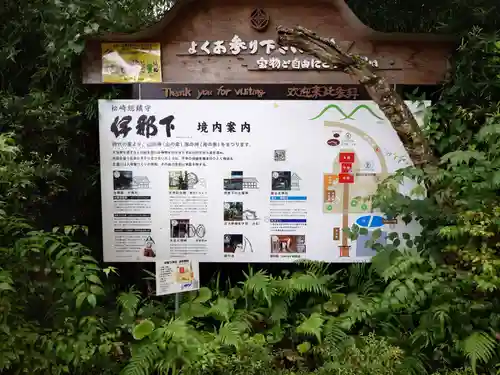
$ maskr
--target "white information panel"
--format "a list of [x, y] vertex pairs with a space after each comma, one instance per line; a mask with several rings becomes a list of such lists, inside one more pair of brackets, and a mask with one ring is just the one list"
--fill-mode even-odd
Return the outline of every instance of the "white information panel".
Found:
[[156, 295], [158, 296], [190, 291], [199, 289], [200, 278], [199, 275], [199, 265], [198, 261], [187, 259], [172, 259], [161, 261], [157, 259], [155, 263], [156, 277]]
[[[374, 229], [381, 229], [380, 242], [388, 241], [387, 234], [393, 231], [418, 232], [414, 223], [408, 227], [398, 219], [388, 218], [372, 209], [369, 197], [376, 191], [377, 185], [384, 177], [398, 169], [412, 164], [394, 129], [372, 101], [170, 100], [100, 100], [99, 105], [100, 150], [105, 261], [120, 262], [154, 261], [158, 259], [193, 259], [203, 262], [290, 262], [303, 258], [333, 262], [367, 261], [375, 253], [364, 245]], [[369, 229], [369, 233], [352, 242], [342, 229], [355, 224]], [[424, 109], [408, 102], [418, 119]], [[401, 193], [408, 193], [415, 185], [401, 185]]]

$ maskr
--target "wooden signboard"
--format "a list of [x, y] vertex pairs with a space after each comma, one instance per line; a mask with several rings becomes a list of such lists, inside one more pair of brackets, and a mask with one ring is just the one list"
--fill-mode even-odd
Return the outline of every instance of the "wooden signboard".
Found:
[[321, 35], [333, 38], [346, 50], [363, 58], [392, 83], [411, 85], [435, 84], [443, 79], [448, 67], [447, 59], [454, 46], [454, 39], [446, 36], [376, 32], [362, 23], [342, 0], [311, 0], [307, 2], [295, 0], [179, 0], [158, 24], [133, 34], [109, 34], [87, 40], [83, 66], [83, 82], [90, 84], [106, 83], [103, 78], [102, 43], [161, 43], [161, 79], [163, 83], [208, 84], [263, 84], [282, 83], [323, 85], [327, 83], [343, 85], [357, 83], [335, 66], [330, 66], [296, 49], [279, 47], [276, 43], [276, 26], [281, 25], [289, 26], [300, 25], [310, 29]]

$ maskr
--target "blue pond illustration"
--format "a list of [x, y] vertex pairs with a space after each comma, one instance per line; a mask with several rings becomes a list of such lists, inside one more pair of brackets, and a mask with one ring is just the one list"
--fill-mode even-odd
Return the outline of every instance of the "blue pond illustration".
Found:
[[381, 227], [384, 225], [382, 216], [374, 215], [366, 215], [368, 216], [363, 216], [359, 218], [356, 220], [356, 224], [362, 227], [366, 227], [375, 228]]

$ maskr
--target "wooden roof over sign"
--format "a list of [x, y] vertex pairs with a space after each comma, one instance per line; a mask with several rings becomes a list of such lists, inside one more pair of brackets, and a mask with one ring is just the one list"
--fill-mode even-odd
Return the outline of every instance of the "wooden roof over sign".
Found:
[[161, 43], [161, 81], [167, 83], [201, 84], [230, 83], [353, 84], [352, 79], [334, 66], [329, 66], [293, 48], [280, 48], [275, 44], [277, 25], [293, 26], [299, 24], [324, 36], [332, 37], [348, 51], [364, 57], [375, 68], [393, 84], [435, 84], [443, 79], [448, 68], [447, 59], [455, 44], [454, 37], [423, 34], [387, 33], [375, 31], [362, 23], [343, 0], [310, 0], [306, 2], [295, 0], [178, 0], [171, 10], [167, 12], [162, 20], [153, 26], [132, 34], [110, 34], [97, 36], [87, 41], [84, 57], [83, 72], [83, 82], [91, 84], [103, 83], [102, 43]]

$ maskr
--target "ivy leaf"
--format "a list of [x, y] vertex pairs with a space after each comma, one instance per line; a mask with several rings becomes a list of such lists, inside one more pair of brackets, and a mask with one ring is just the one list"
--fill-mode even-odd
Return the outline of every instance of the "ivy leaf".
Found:
[[141, 340], [148, 336], [153, 332], [155, 328], [155, 324], [150, 320], [147, 319], [142, 321], [137, 325], [133, 327], [132, 334], [135, 340]]
[[79, 42], [77, 43], [73, 41], [70, 41], [68, 44], [68, 48], [76, 54], [80, 54], [82, 53], [84, 48], [84, 44], [83, 42]]

